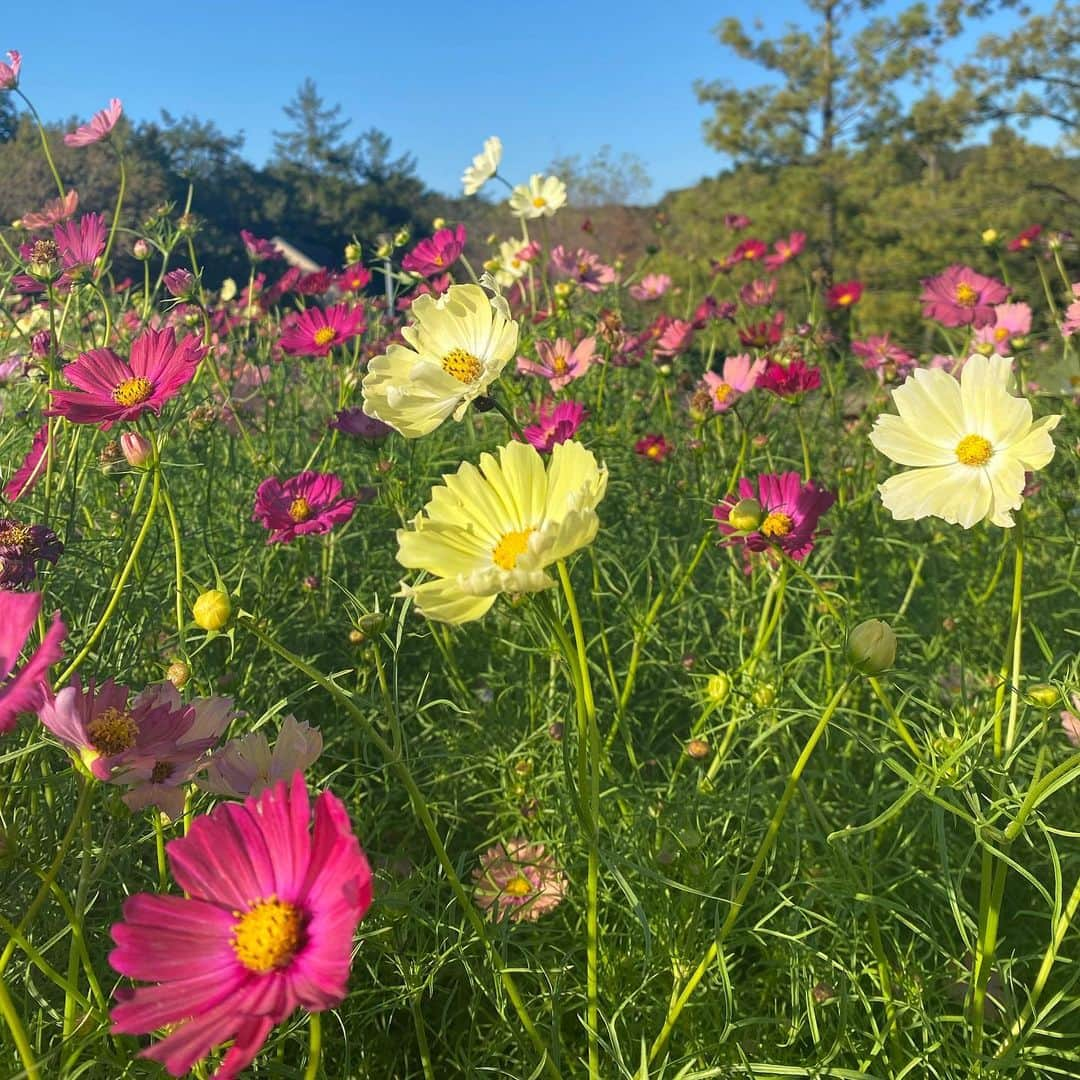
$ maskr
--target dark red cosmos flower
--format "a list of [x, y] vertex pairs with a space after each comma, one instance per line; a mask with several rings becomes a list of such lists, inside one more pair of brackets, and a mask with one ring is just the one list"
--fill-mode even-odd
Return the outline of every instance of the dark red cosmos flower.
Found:
[[863, 293], [863, 286], [858, 280], [833, 284], [828, 290], [825, 297], [827, 309], [834, 310], [851, 307], [858, 302]]
[[270, 532], [266, 543], [287, 543], [302, 535], [323, 533], [350, 519], [357, 504], [357, 498], [341, 499], [342, 481], [337, 475], [305, 471], [297, 476], [282, 481], [275, 477], [269, 477], [262, 482], [257, 491], [252, 520], [261, 522]]
[[785, 399], [793, 399], [804, 393], [819, 387], [821, 382], [820, 368], [809, 367], [804, 359], [796, 358], [785, 365], [770, 360], [755, 385]]

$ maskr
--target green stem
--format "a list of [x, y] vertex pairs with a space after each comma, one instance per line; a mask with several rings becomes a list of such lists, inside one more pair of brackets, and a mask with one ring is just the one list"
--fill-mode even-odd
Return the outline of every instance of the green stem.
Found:
[[37, 1067], [33, 1051], [20, 1017], [8, 992], [5, 981], [0, 977], [0, 1011], [11, 1033], [15, 1047], [23, 1064], [25, 1076], [30, 1080], [39, 1080], [40, 1076]]
[[126, 191], [127, 178], [126, 173], [126, 168], [123, 155], [117, 150], [120, 174], [118, 192], [107, 242], [101, 261], [102, 268], [106, 267], [114, 244]]
[[661, 1030], [650, 1049], [648, 1059], [650, 1065], [664, 1051], [681, 1012], [712, 964], [733, 929], [759, 875], [774, 846], [789, 806], [798, 788], [799, 781], [814, 751], [854, 677], [850, 673], [833, 695], [805, 745], [787, 780], [784, 791], [776, 808], [748, 873], [732, 902], [726, 918], [702, 959], [682, 990], [675, 996]]
[[166, 486], [162, 490], [162, 498], [169, 521], [172, 536], [174, 553], [175, 585], [175, 611], [178, 636], [178, 647], [182, 652], [185, 648], [184, 627], [185, 623], [183, 597], [183, 551], [178, 517], [173, 502]]
[[304, 1080], [317, 1080], [321, 1062], [322, 1038], [321, 1018], [318, 1012], [310, 1012], [308, 1016], [309, 1022], [309, 1057], [307, 1066], [304, 1073]]
[[45, 130], [37, 110], [23, 92], [16, 86], [15, 91], [22, 99], [33, 117], [39, 133], [43, 151], [51, 173], [56, 184], [61, 202], [65, 197], [65, 190], [52, 156]]

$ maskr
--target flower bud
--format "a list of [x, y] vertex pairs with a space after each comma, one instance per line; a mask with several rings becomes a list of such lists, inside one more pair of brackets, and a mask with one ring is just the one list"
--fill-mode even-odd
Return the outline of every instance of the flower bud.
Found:
[[775, 702], [776, 696], [776, 689], [774, 685], [768, 682], [762, 682], [755, 687], [751, 695], [751, 700], [756, 707], [764, 709], [769, 707]]
[[192, 671], [189, 665], [182, 661], [175, 661], [169, 665], [166, 674], [166, 679], [178, 690], [182, 689], [190, 679]]
[[432, 225], [433, 229], [438, 230], [444, 228], [446, 224], [446, 220], [441, 217], [437, 217], [433, 220]]
[[731, 679], [725, 672], [718, 672], [709, 677], [706, 684], [706, 695], [713, 702], [719, 704], [726, 700], [731, 690]]
[[982, 232], [981, 237], [982, 243], [988, 247], [995, 245], [999, 237], [999, 234], [997, 230], [992, 228], [987, 228]]
[[350, 243], [345, 246], [344, 255], [346, 264], [353, 264], [359, 262], [362, 256], [362, 246], [358, 243]]
[[701, 760], [708, 756], [710, 749], [708, 742], [699, 738], [694, 738], [689, 740], [685, 747], [685, 752], [687, 756], [694, 760]]
[[137, 432], [124, 432], [120, 437], [120, 444], [124, 457], [130, 465], [136, 468], [142, 467], [152, 457], [153, 446], [149, 439]]
[[875, 619], [869, 619], [856, 626], [849, 635], [846, 650], [847, 660], [859, 673], [870, 676], [878, 675], [892, 667], [895, 661], [897, 642], [895, 633], [886, 622]]
[[188, 269], [178, 268], [164, 275], [164, 284], [171, 295], [177, 298], [186, 299], [192, 296], [195, 278]]
[[1058, 704], [1060, 697], [1058, 689], [1051, 684], [1043, 683], [1038, 683], [1030, 686], [1027, 691], [1028, 698], [1039, 707], [1048, 710], [1053, 708]]
[[409, 243], [410, 237], [410, 232], [408, 228], [403, 227], [393, 236], [393, 243], [395, 247], [401, 247]]
[[738, 501], [730, 511], [728, 517], [728, 523], [734, 528], [743, 532], [751, 532], [757, 529], [762, 520], [762, 508], [760, 502], [752, 497]]
[[199, 627], [207, 631], [221, 631], [228, 623], [232, 613], [232, 606], [230, 598], [226, 592], [218, 589], [212, 589], [202, 593], [195, 602], [193, 609], [194, 620]]
[[135, 259], [142, 261], [146, 261], [151, 257], [152, 251], [151, 246], [147, 240], [141, 237], [136, 239], [132, 247], [132, 253]]

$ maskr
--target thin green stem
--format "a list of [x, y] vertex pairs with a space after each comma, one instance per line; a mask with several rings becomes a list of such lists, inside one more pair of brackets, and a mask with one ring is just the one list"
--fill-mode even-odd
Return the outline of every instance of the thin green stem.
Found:
[[28, 1080], [39, 1080], [40, 1076], [37, 1067], [34, 1054], [25, 1029], [8, 991], [5, 981], [0, 977], [0, 1014], [4, 1019], [11, 1033], [16, 1050], [23, 1064], [24, 1072]]
[[175, 613], [178, 638], [178, 647], [182, 652], [185, 648], [184, 629], [185, 624], [183, 596], [183, 582], [184, 568], [182, 542], [178, 516], [166, 484], [162, 490], [162, 498], [169, 521], [174, 553]]
[[126, 191], [127, 177], [123, 154], [116, 150], [119, 164], [119, 183], [117, 197], [113, 212], [108, 238], [104, 252], [101, 258], [101, 267], [107, 266], [115, 240]]
[[43, 152], [54, 180], [56, 184], [61, 202], [65, 197], [65, 190], [52, 156], [44, 126], [36, 109], [23, 92], [16, 86], [15, 91], [25, 104], [33, 117], [40, 136]]
[[310, 1012], [308, 1016], [309, 1026], [309, 1052], [308, 1061], [304, 1074], [304, 1080], [317, 1080], [321, 1064], [322, 1036], [321, 1015], [316, 1012]]

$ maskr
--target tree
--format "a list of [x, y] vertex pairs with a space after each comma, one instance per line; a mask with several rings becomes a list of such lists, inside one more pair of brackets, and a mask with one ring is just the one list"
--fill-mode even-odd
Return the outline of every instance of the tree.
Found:
[[301, 85], [292, 101], [282, 108], [294, 126], [286, 130], [272, 132], [275, 138], [272, 167], [305, 173], [341, 182], [353, 181], [358, 177], [362, 155], [362, 141], [345, 139], [344, 134], [352, 121], [340, 118], [342, 105], [326, 106], [312, 79], [308, 76]]
[[18, 126], [18, 119], [16, 110], [10, 94], [4, 92], [0, 97], [0, 143], [5, 143], [14, 139]]
[[578, 153], [553, 159], [547, 170], [558, 176], [566, 183], [571, 204], [577, 207], [595, 207], [605, 205], [643, 204], [647, 200], [652, 187], [652, 181], [644, 162], [634, 154], [625, 152], [615, 157], [611, 146], [605, 144], [585, 162]]

